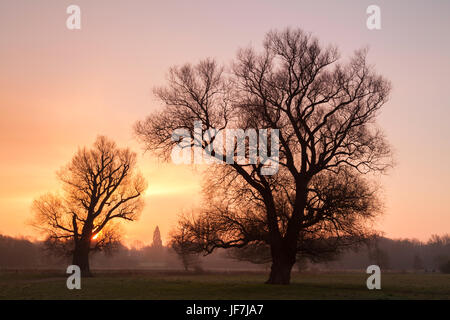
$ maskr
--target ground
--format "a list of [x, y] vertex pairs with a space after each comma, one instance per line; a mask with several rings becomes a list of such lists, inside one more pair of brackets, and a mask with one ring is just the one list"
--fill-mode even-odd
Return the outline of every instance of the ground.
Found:
[[122, 271], [97, 271], [93, 278], [82, 279], [82, 290], [68, 290], [66, 286], [66, 277], [63, 273], [54, 271], [0, 271], [0, 299], [171, 299], [253, 299], [257, 300], [276, 299], [450, 299], [450, 275], [433, 273], [425, 274], [401, 273], [383, 273], [381, 279], [382, 290], [367, 290], [366, 281], [368, 275], [363, 272], [335, 273], [293, 273], [291, 285], [287, 286], [263, 284], [268, 274], [262, 273], [239, 272], [223, 273], [210, 273], [198, 274], [178, 272]]

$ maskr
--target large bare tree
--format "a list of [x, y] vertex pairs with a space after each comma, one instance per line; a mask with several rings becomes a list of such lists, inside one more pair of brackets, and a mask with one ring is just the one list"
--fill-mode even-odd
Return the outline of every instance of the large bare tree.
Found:
[[94, 250], [99, 250], [110, 247], [112, 243], [117, 243], [120, 237], [115, 228], [111, 227], [114, 221], [126, 220], [131, 221], [135, 220], [143, 207], [141, 196], [146, 187], [146, 182], [136, 168], [136, 154], [127, 149], [119, 149], [115, 143], [103, 136], [99, 136], [91, 149], [83, 148], [79, 149], [69, 164], [58, 172], [58, 176], [63, 185], [63, 196], [48, 194], [40, 197], [33, 202], [33, 209], [35, 214], [34, 225], [42, 230], [47, 236], [47, 244], [54, 249], [58, 249], [73, 256], [72, 264], [79, 266], [83, 276], [90, 276], [89, 259], [89, 253]]
[[[241, 247], [253, 241], [265, 241], [271, 248], [272, 267], [268, 283], [287, 284], [299, 250], [306, 252], [314, 245], [318, 245], [338, 239], [349, 239], [366, 218], [373, 217], [377, 210], [375, 195], [368, 178], [371, 173], [382, 172], [391, 165], [390, 148], [375, 122], [378, 112], [388, 99], [391, 85], [366, 62], [366, 50], [357, 51], [347, 62], [339, 62], [338, 50], [334, 47], [322, 47], [317, 39], [299, 29], [268, 32], [261, 53], [252, 48], [241, 49], [229, 70], [209, 58], [195, 65], [188, 64], [170, 69], [167, 86], [155, 89], [155, 94], [164, 104], [163, 109], [136, 124], [136, 132], [148, 148], [167, 160], [178, 141], [172, 138], [175, 129], [183, 129], [190, 134], [190, 147], [200, 147], [223, 164], [216, 172], [217, 187], [227, 185], [220, 193], [229, 199], [238, 199], [239, 207], [223, 206], [230, 201], [224, 201], [218, 206], [208, 208], [209, 214], [203, 214], [191, 223], [209, 243], [204, 249]], [[279, 129], [279, 171], [274, 175], [264, 175], [261, 169], [268, 163], [262, 161], [242, 163], [238, 161], [238, 140], [232, 150], [233, 163], [224, 162], [230, 155], [230, 149], [219, 152], [211, 147], [215, 137], [199, 141], [193, 121], [200, 121], [204, 133], [211, 129], [267, 129], [272, 133]], [[219, 234], [215, 232], [217, 217], [229, 217], [235, 214], [251, 222], [252, 232], [237, 232], [233, 220], [228, 219], [229, 231]], [[343, 231], [348, 235], [341, 237], [336, 232]], [[319, 236], [323, 240], [311, 242]]]

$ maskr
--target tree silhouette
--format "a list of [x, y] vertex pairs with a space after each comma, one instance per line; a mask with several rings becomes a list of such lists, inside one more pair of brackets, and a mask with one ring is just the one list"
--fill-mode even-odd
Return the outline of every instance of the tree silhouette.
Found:
[[92, 149], [80, 148], [69, 164], [58, 172], [58, 176], [63, 186], [63, 196], [48, 194], [37, 198], [33, 203], [34, 219], [34, 225], [43, 231], [47, 236], [46, 242], [49, 247], [61, 253], [73, 255], [72, 263], [79, 266], [83, 276], [90, 276], [89, 259], [89, 253], [94, 250], [101, 250], [110, 248], [119, 241], [120, 235], [112, 224], [116, 220], [135, 221], [143, 206], [141, 196], [146, 187], [146, 183], [142, 175], [136, 172], [136, 154], [127, 149], [118, 149], [115, 143], [100, 135], [95, 142]]
[[169, 247], [173, 249], [178, 256], [183, 266], [185, 271], [188, 271], [190, 267], [199, 265], [199, 260], [198, 253], [202, 251], [198, 246], [195, 240], [193, 242], [190, 238], [187, 229], [189, 226], [183, 223], [183, 220], [180, 220], [178, 224], [176, 229], [170, 233]]
[[369, 245], [368, 250], [368, 254], [369, 260], [373, 263], [377, 265], [382, 269], [389, 269], [390, 267], [390, 257], [388, 251], [380, 247], [380, 240], [382, 240], [378, 237], [374, 237]]
[[424, 268], [423, 260], [419, 254], [415, 254], [413, 258], [413, 269], [416, 271], [423, 270]]
[[[322, 239], [318, 244], [342, 238], [335, 230], [349, 230], [366, 218], [374, 215], [372, 201], [367, 201], [375, 196], [363, 174], [382, 172], [391, 165], [390, 148], [375, 122], [379, 110], [387, 100], [390, 89], [390, 83], [378, 74], [366, 63], [366, 51], [360, 50], [346, 63], [338, 63], [338, 50], [333, 47], [322, 48], [317, 39], [300, 30], [287, 29], [281, 32], [273, 31], [266, 35], [263, 51], [259, 53], [252, 48], [240, 50], [228, 73], [212, 59], [169, 69], [168, 86], [155, 89], [155, 94], [164, 103], [164, 108], [135, 125], [136, 132], [148, 149], [165, 159], [169, 159], [173, 148], [178, 142], [173, 137], [174, 130], [182, 128], [189, 133], [190, 141], [189, 147], [200, 147], [215, 160], [225, 164], [216, 170], [218, 183], [226, 184], [227, 190], [224, 195], [230, 199], [249, 199], [253, 206], [232, 211], [220, 205], [190, 223], [202, 234], [212, 237], [207, 250], [217, 248], [242, 247], [255, 240], [253, 234], [264, 235], [259, 241], [265, 241], [271, 248], [272, 266], [268, 284], [289, 284], [290, 273], [299, 249], [308, 250], [311, 236], [317, 235]], [[203, 131], [230, 129], [267, 129], [272, 138], [273, 129], [279, 129], [279, 171], [274, 175], [264, 175], [262, 170], [268, 163], [264, 160], [239, 162], [238, 143], [233, 143], [233, 150], [214, 150], [213, 145], [215, 136], [199, 141], [193, 121], [200, 121]], [[256, 232], [223, 233], [213, 230], [229, 223], [236, 226], [248, 215], [247, 221], [253, 221], [251, 230]], [[236, 214], [241, 215], [234, 222], [216, 219]], [[354, 189], [350, 183], [362, 186], [362, 190]], [[234, 163], [225, 163], [226, 158], [234, 158]], [[355, 213], [350, 220], [335, 217], [351, 217]], [[250, 155], [250, 148], [246, 149], [246, 155]], [[247, 201], [239, 201], [240, 206]]]

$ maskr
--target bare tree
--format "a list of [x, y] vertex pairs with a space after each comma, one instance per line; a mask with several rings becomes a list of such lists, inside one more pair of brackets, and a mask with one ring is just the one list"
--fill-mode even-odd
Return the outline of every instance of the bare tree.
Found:
[[[368, 188], [353, 191], [351, 183], [366, 186], [361, 175], [383, 171], [391, 165], [390, 148], [375, 122], [379, 110], [387, 100], [390, 89], [390, 83], [378, 74], [366, 63], [366, 50], [357, 51], [347, 63], [338, 63], [338, 50], [333, 47], [322, 48], [317, 39], [300, 30], [287, 29], [281, 32], [274, 31], [267, 34], [261, 54], [250, 48], [240, 50], [228, 73], [213, 60], [207, 59], [194, 66], [190, 64], [170, 69], [167, 87], [155, 89], [155, 94], [165, 105], [164, 109], [136, 124], [136, 131], [148, 149], [169, 160], [171, 150], [178, 142], [171, 138], [176, 129], [184, 129], [190, 133], [190, 147], [199, 146], [217, 160], [226, 164], [219, 169], [219, 181], [230, 183], [228, 194], [235, 192], [240, 197], [250, 199], [255, 206], [241, 211], [227, 210], [234, 214], [247, 215], [255, 229], [262, 230], [271, 249], [272, 267], [268, 283], [287, 284], [290, 280], [290, 273], [300, 247], [308, 251], [308, 239], [319, 236], [325, 241], [338, 238], [329, 234], [334, 217], [356, 212], [355, 218], [335, 227], [349, 230], [356, 222], [375, 215], [368, 197], [374, 193]], [[242, 163], [238, 161], [237, 142], [231, 151], [218, 152], [213, 148], [214, 138], [198, 141], [193, 121], [200, 121], [204, 132], [210, 129], [222, 130], [227, 128], [279, 130], [279, 169], [277, 174], [271, 176], [263, 174], [262, 170], [267, 163], [263, 161]], [[228, 235], [208, 247], [241, 247], [254, 240], [251, 236], [244, 237]], [[336, 185], [326, 192], [328, 197], [325, 202], [320, 193], [326, 190], [328, 183]], [[340, 183], [341, 178], [346, 178], [351, 185]], [[224, 163], [231, 156], [234, 163]], [[208, 222], [203, 215], [203, 223], [207, 226]], [[358, 198], [352, 200], [352, 193]], [[338, 203], [333, 200], [336, 195]]]
[[94, 250], [107, 249], [118, 243], [120, 236], [111, 223], [117, 220], [135, 221], [143, 206], [141, 196], [146, 187], [146, 183], [142, 175], [136, 172], [136, 154], [127, 149], [118, 149], [116, 144], [105, 137], [99, 136], [95, 142], [92, 149], [80, 148], [69, 164], [58, 172], [58, 176], [63, 185], [63, 196], [48, 194], [35, 200], [33, 204], [34, 218], [34, 225], [47, 235], [47, 244], [53, 249], [73, 256], [72, 263], [79, 266], [83, 276], [90, 276], [89, 259], [89, 253]]
[[420, 255], [416, 253], [413, 258], [413, 267], [414, 271], [419, 271], [424, 269], [424, 264], [422, 259]]
[[371, 262], [377, 265], [382, 269], [389, 269], [390, 267], [390, 259], [389, 252], [386, 250], [381, 248], [380, 244], [381, 240], [381, 238], [377, 236], [376, 236], [371, 239], [371, 240], [368, 245], [368, 257]]
[[189, 220], [181, 219], [178, 224], [176, 230], [172, 231], [170, 235], [169, 247], [173, 249], [178, 256], [183, 266], [185, 271], [189, 271], [189, 268], [195, 266], [199, 264], [199, 259], [198, 254], [202, 250], [198, 247], [196, 239], [190, 239], [187, 228]]

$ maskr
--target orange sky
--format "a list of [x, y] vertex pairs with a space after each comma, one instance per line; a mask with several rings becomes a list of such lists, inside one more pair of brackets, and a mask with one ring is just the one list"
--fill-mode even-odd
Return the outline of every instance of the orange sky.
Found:
[[[176, 221], [177, 213], [189, 210], [198, 200], [200, 178], [193, 168], [159, 163], [148, 154], [143, 155], [141, 147], [133, 138], [132, 126], [136, 120], [142, 119], [158, 105], [150, 93], [153, 86], [164, 84], [164, 74], [171, 65], [195, 61], [210, 56], [226, 62], [233, 58], [239, 46], [259, 45], [265, 33], [272, 28], [301, 27], [314, 33], [324, 43], [338, 44], [344, 57], [362, 46], [370, 46], [369, 60], [393, 83], [392, 99], [384, 108], [380, 122], [395, 150], [398, 166], [387, 176], [382, 179], [385, 190], [386, 212], [378, 227], [392, 237], [412, 237], [425, 240], [432, 234], [450, 233], [450, 170], [448, 166], [450, 155], [449, 107], [450, 47], [448, 38], [450, 2], [436, 0], [427, 7], [425, 1], [376, 1], [382, 9], [382, 31], [368, 31], [365, 26], [365, 9], [372, 1], [286, 1], [282, 6], [274, 1], [222, 1], [168, 2], [107, 0], [50, 1], [2, 0], [0, 6], [0, 234], [38, 236], [26, 223], [29, 218], [32, 199], [45, 192], [58, 190], [55, 171], [68, 162], [79, 146], [91, 145], [99, 133], [114, 139], [121, 146], [129, 146], [140, 154], [139, 165], [149, 183], [144, 211], [139, 221], [126, 226], [126, 238], [129, 243], [137, 239], [150, 244], [153, 230], [158, 224], [164, 237]], [[70, 31], [65, 26], [67, 5], [77, 3], [82, 9], [82, 30]]]

